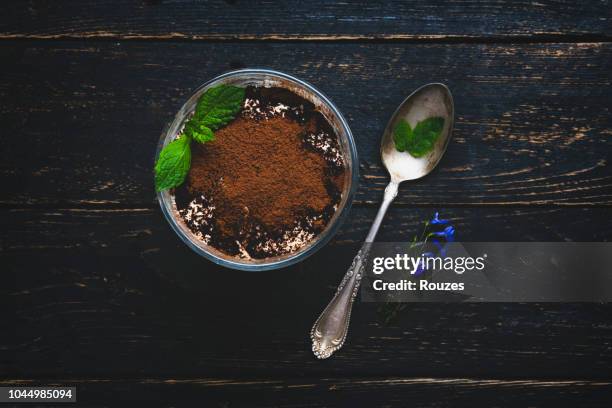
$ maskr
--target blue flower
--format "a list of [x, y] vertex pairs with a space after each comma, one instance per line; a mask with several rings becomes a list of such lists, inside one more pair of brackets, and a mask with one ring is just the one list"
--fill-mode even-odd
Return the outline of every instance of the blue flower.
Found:
[[439, 224], [448, 224], [449, 222], [449, 220], [443, 219], [439, 219], [439, 212], [435, 212], [433, 219], [430, 222], [430, 224], [434, 225]]
[[431, 236], [433, 236], [443, 238], [448, 242], [453, 242], [454, 238], [455, 230], [453, 226], [446, 226], [443, 231], [433, 232], [432, 231]]
[[453, 226], [447, 226], [444, 230], [446, 237], [447, 242], [453, 242], [454, 240], [455, 230]]

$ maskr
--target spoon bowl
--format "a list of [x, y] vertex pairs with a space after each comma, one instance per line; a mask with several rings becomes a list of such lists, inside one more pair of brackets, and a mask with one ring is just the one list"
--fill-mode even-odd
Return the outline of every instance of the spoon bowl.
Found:
[[[394, 113], [389, 121], [383, 134], [381, 145], [381, 153], [382, 161], [391, 176], [391, 181], [397, 183], [402, 181], [418, 179], [430, 173], [437, 165], [446, 150], [452, 132], [454, 119], [454, 107], [452, 95], [448, 87], [440, 83], [432, 83], [423, 86], [416, 90], [403, 101]], [[394, 129], [400, 120], [405, 119], [413, 129], [419, 122], [431, 117], [442, 117], [444, 121], [443, 129], [432, 150], [422, 157], [416, 158], [406, 152], [400, 152], [396, 149], [393, 136]]]

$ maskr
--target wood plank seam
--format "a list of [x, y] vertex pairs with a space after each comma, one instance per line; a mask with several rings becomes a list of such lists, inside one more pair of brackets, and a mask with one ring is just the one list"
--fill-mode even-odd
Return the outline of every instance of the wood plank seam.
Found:
[[410, 34], [356, 35], [349, 34], [339, 35], [279, 35], [275, 34], [265, 35], [246, 35], [242, 34], [228, 35], [196, 35], [177, 33], [163, 35], [125, 34], [110, 32], [91, 32], [93, 33], [31, 34], [9, 33], [0, 33], [0, 41], [79, 41], [84, 40], [109, 41], [181, 42], [232, 43], [285, 43], [289, 42], [302, 43], [363, 43], [438, 44], [442, 45], [453, 44], [567, 44], [588, 42], [593, 43], [605, 43], [612, 42], [612, 36], [600, 34], [570, 35], [560, 34], [510, 35], [481, 36], [453, 35], [414, 35]]

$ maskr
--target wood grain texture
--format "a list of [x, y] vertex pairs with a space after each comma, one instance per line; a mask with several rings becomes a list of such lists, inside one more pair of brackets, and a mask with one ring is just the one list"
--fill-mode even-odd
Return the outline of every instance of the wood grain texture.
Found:
[[609, 367], [612, 361], [612, 329], [608, 323], [610, 308], [604, 305], [580, 304], [410, 304], [393, 324], [385, 327], [373, 304], [356, 304], [348, 345], [331, 360], [322, 362], [314, 360], [307, 335], [310, 325], [333, 291], [329, 278], [322, 278], [334, 254], [324, 254], [303, 265], [304, 269], [262, 276], [232, 274], [225, 271], [208, 271], [200, 264], [199, 272], [195, 265], [180, 273], [207, 274], [207, 285], [184, 289], [143, 267], [143, 261], [133, 258], [73, 256], [60, 262], [59, 252], [54, 256], [23, 260], [22, 267], [47, 267], [48, 275], [28, 276], [29, 289], [11, 293], [15, 317], [3, 316], [3, 321], [13, 329], [0, 352], [1, 369], [4, 377], [50, 377], [113, 378], [184, 376], [318, 377], [350, 374], [354, 376], [388, 376], [392, 375], [450, 377], [470, 376], [500, 378], [580, 378], [609, 379]]
[[295, 74], [317, 85], [337, 103], [352, 128], [359, 149], [361, 178], [356, 204], [378, 204], [388, 177], [379, 159], [378, 142], [389, 115], [408, 93], [426, 82], [440, 81], [448, 84], [455, 95], [457, 127], [445, 158], [434, 174], [405, 187], [397, 200], [397, 205], [430, 206], [487, 205], [609, 206], [612, 202], [610, 87], [609, 69], [612, 47], [609, 43], [534, 45], [308, 44], [267, 43], [256, 47], [250, 44], [160, 43], [153, 46], [144, 43], [6, 42], [0, 51], [4, 64], [0, 87], [0, 118], [3, 124], [0, 176], [4, 187], [0, 203], [6, 206], [38, 205], [63, 206], [106, 204], [127, 207], [154, 206], [152, 171], [155, 148], [163, 126], [170, 120], [191, 89], [215, 75], [232, 68], [265, 65]]
[[70, 3], [47, 0], [11, 3], [2, 5], [3, 20], [0, 24], [0, 38], [79, 38], [208, 40], [212, 39], [281, 40], [403, 39], [430, 40], [452, 40], [520, 38], [538, 40], [550, 38], [598, 36], [609, 39], [612, 26], [609, 0], [575, 2], [567, 0], [555, 1], [473, 1], [465, 0], [443, 1], [363, 1], [341, 2], [315, 1], [289, 1], [280, 3], [273, 1], [127, 1], [121, 2], [92, 0]]
[[[585, 304], [410, 304], [391, 324], [385, 325], [376, 304], [357, 304], [347, 345], [332, 360], [321, 362], [312, 357], [307, 332], [328, 299], [356, 251], [355, 241], [363, 238], [375, 209], [354, 209], [351, 223], [346, 225], [335, 240], [314, 256], [290, 268], [264, 273], [246, 273], [220, 268], [193, 253], [174, 235], [158, 210], [140, 209], [122, 210], [96, 209], [5, 210], [1, 212], [0, 258], [6, 283], [0, 290], [0, 319], [13, 329], [0, 336], [0, 373], [5, 377], [53, 377], [112, 378], [184, 376], [324, 377], [329, 376], [425, 376], [499, 378], [607, 379], [612, 361], [612, 330], [609, 305]], [[560, 240], [591, 228], [594, 240], [609, 238], [611, 227], [607, 209], [489, 209], [484, 216], [482, 210], [459, 208], [444, 212], [453, 219], [458, 235], [493, 240], [498, 238]], [[430, 211], [395, 208], [380, 234], [383, 240], [405, 240], [417, 231]]]
[[196, 401], [210, 407], [319, 407], [342, 406], [375, 406], [396, 407], [417, 406], [440, 407], [472, 407], [476, 405], [502, 407], [532, 406], [545, 407], [607, 407], [612, 394], [612, 383], [605, 381], [585, 381], [501, 380], [458, 378], [404, 378], [400, 377], [384, 378], [350, 378], [313, 378], [291, 379], [261, 378], [236, 378], [144, 379], [120, 380], [103, 378], [92, 380], [71, 379], [37, 380], [16, 380], [0, 381], [1, 386], [44, 383], [76, 385], [79, 407], [120, 405], [131, 406], [145, 403], [149, 406], [193, 406]]
[[[108, 255], [129, 254], [135, 247], [140, 252], [176, 244], [182, 245], [158, 208], [120, 208], [88, 207], [84, 208], [22, 209], [0, 210], [0, 217], [3, 227], [0, 237], [0, 254], [16, 254], [41, 253], [59, 248], [78, 252], [86, 248], [105, 251]], [[507, 242], [526, 241], [608, 241], [612, 235], [612, 221], [609, 208], [564, 209], [544, 208], [519, 208], [511, 209], [489, 208], [413, 208], [391, 207], [378, 236], [379, 241], [394, 242], [411, 241], [415, 235], [420, 235], [425, 221], [431, 219], [435, 211], [439, 210], [442, 217], [449, 220], [456, 227], [456, 240], [470, 242], [503, 241]], [[354, 207], [330, 245], [346, 245], [359, 244], [365, 237], [376, 212], [375, 208]], [[169, 259], [177, 258], [170, 254]]]
[[[4, 278], [0, 291], [0, 385], [77, 384], [81, 406], [135, 405], [210, 406], [438, 406], [608, 406], [611, 399], [612, 329], [609, 304], [410, 304], [387, 325], [374, 304], [357, 304], [347, 345], [330, 361], [315, 361], [306, 333], [330, 297], [368, 228], [387, 179], [378, 156], [378, 140], [389, 115], [407, 94], [427, 81], [447, 82], [456, 97], [457, 125], [452, 144], [439, 169], [422, 181], [405, 184], [380, 233], [381, 241], [409, 240], [436, 208], [453, 221], [460, 241], [608, 241], [612, 235], [612, 138], [609, 67], [612, 61], [610, 1], [536, 1], [287, 2], [257, 1], [95, 1], [65, 2], [36, 0], [0, 4], [0, 120], [2, 124], [0, 158], [0, 263]], [[152, 168], [158, 136], [192, 89], [221, 72], [248, 66], [268, 66], [310, 81], [334, 100], [350, 122], [360, 153], [360, 186], [350, 218], [330, 244], [302, 263], [279, 271], [249, 274], [220, 268], [192, 253], [169, 228], [157, 206], [153, 190]]]

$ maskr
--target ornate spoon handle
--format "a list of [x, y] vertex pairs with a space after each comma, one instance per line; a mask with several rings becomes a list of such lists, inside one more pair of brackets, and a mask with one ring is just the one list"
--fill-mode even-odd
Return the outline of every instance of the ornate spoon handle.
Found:
[[347, 336], [353, 302], [357, 294], [363, 274], [371, 244], [374, 240], [384, 217], [389, 206], [397, 194], [398, 184], [392, 180], [386, 188], [383, 201], [364, 243], [343, 278], [333, 298], [316, 321], [311, 330], [312, 350], [316, 357], [320, 359], [328, 358], [336, 351], [342, 347]]

